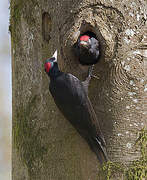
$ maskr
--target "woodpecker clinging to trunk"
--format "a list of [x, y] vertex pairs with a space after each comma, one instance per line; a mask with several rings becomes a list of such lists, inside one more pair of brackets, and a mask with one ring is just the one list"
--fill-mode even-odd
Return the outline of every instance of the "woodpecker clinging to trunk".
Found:
[[84, 34], [86, 35], [81, 35], [78, 39], [76, 47], [76, 53], [79, 59], [79, 62], [83, 65], [89, 65], [96, 64], [98, 62], [100, 54], [99, 50], [100, 46], [99, 48], [99, 41], [95, 38], [97, 37], [93, 37], [88, 34]]
[[62, 72], [59, 70], [57, 62], [55, 57], [54, 57], [47, 60], [46, 59], [45, 66], [45, 70], [49, 77], [50, 77], [50, 81], [49, 88], [51, 94], [54, 99], [55, 103], [66, 119], [70, 122], [83, 138], [87, 141], [91, 148], [96, 154], [98, 158], [101, 163], [108, 160], [106, 151], [106, 147], [104, 138], [99, 126], [99, 123], [95, 112], [90, 101], [87, 93], [84, 86], [87, 83], [88, 86], [90, 78], [92, 71], [92, 67], [88, 77], [84, 83], [83, 83], [77, 78], [71, 74]]

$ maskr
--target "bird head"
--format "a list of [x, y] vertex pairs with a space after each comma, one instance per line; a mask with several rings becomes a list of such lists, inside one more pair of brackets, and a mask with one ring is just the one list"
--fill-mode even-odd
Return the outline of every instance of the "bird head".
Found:
[[50, 58], [46, 60], [44, 65], [45, 69], [45, 71], [48, 75], [50, 71], [52, 68], [53, 68], [55, 63], [57, 63], [57, 50], [56, 50], [51, 58]]
[[90, 41], [90, 37], [87, 35], [82, 35], [81, 37], [80, 35], [79, 42], [79, 46], [82, 48], [88, 48], [89, 46]]
[[53, 68], [55, 63], [57, 62], [55, 57], [53, 57], [51, 58], [46, 60], [44, 65], [45, 69], [45, 72], [48, 74], [52, 68]]
[[80, 64], [85, 65], [89, 65], [96, 64], [98, 62], [100, 53], [99, 50], [99, 42], [95, 35], [88, 33], [90, 34], [84, 34], [79, 37], [77, 42], [76, 45], [75, 51], [77, 56], [80, 63]]

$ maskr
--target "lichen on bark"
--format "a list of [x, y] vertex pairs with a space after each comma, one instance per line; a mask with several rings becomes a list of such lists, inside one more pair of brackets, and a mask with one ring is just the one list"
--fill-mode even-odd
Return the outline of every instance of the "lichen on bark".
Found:
[[141, 153], [141, 156], [139, 160], [136, 160], [132, 162], [131, 163], [129, 166], [124, 165], [126, 164], [116, 162], [112, 162], [110, 161], [103, 165], [103, 166], [101, 169], [101, 170], [106, 176], [107, 180], [111, 180], [113, 176], [116, 180], [119, 173], [119, 178], [123, 178], [125, 180], [145, 180], [145, 179], [147, 176], [147, 130], [143, 129], [142, 130], [138, 132], [138, 138], [136, 141], [136, 142], [135, 146], [140, 149]]

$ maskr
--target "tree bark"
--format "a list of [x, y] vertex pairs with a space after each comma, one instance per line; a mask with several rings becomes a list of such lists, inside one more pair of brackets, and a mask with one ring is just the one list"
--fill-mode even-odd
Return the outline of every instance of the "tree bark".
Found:
[[[61, 70], [72, 73], [83, 81], [87, 73], [87, 67], [81, 67], [73, 51], [73, 47], [79, 35], [87, 31], [91, 31], [95, 33], [100, 42], [101, 48], [101, 56], [100, 60], [95, 66], [94, 74], [98, 76], [100, 80], [92, 79], [90, 85], [89, 96], [93, 105], [106, 140], [109, 158], [114, 162], [123, 162], [126, 166], [140, 157], [140, 150], [135, 148], [134, 144], [137, 138], [137, 132], [146, 126], [147, 114], [146, 97], [147, 87], [146, 82], [147, 64], [146, 66], [147, 54], [147, 32], [146, 28], [147, 10], [145, 0], [135, 0], [131, 1], [127, 0], [111, 0], [107, 1], [103, 0], [70, 0], [66, 1], [58, 0], [43, 1], [35, 0], [11, 0], [10, 8], [11, 12], [10, 26], [12, 47], [12, 56], [13, 122], [13, 141], [12, 164], [13, 168], [12, 175], [14, 180], [26, 179], [37, 180], [91, 180], [104, 179], [105, 175], [99, 172], [100, 167], [96, 157], [87, 144], [58, 110], [49, 92], [48, 87], [49, 80], [44, 71], [43, 65], [45, 59], [51, 56], [56, 49], [58, 49], [58, 60]], [[119, 179], [124, 177], [118, 175], [113, 179]]]

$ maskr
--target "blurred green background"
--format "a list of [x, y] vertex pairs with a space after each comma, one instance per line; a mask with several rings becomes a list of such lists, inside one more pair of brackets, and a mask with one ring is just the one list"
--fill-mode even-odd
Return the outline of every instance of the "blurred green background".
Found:
[[12, 95], [11, 85], [12, 87], [11, 80], [11, 68], [10, 47], [10, 33], [8, 32], [9, 20], [9, 0], [0, 0], [0, 180], [10, 180], [11, 178], [11, 138], [12, 110], [11, 104], [12, 104]]

